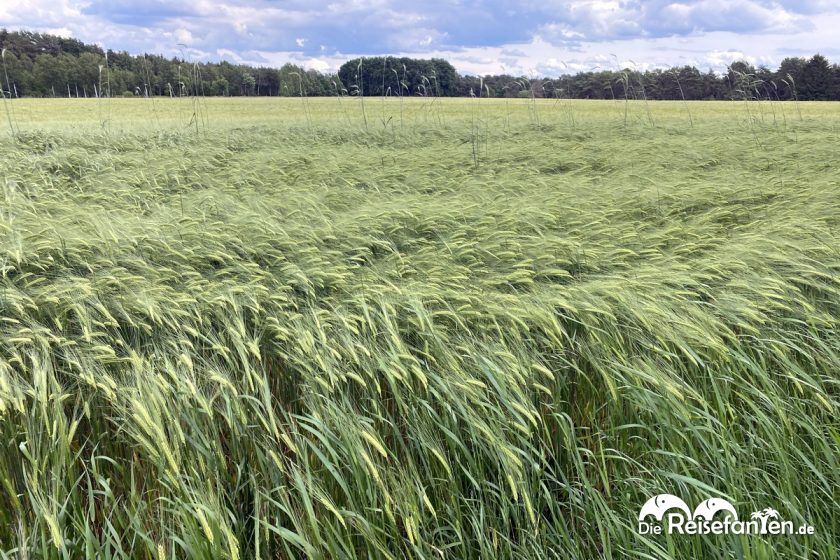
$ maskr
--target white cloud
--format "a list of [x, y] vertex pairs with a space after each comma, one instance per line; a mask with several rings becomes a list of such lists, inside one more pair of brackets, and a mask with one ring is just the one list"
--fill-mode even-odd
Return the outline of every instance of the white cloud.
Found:
[[191, 32], [184, 28], [180, 28], [175, 31], [174, 36], [178, 43], [186, 45], [190, 45], [193, 41], [193, 36]]
[[79, 2], [74, 0], [1, 0], [0, 5], [0, 28], [19, 28], [23, 27], [36, 28], [43, 31], [54, 30], [61, 31], [63, 35], [73, 34], [69, 23], [79, 20], [82, 16], [80, 9]]

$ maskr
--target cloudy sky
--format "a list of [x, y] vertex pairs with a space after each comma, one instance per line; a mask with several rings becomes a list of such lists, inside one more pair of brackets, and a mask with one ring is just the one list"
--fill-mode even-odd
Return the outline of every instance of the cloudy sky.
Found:
[[810, 56], [817, 51], [840, 63], [840, 0], [328, 0], [0, 0], [0, 27], [44, 31], [94, 42], [111, 49], [185, 56], [190, 59], [239, 61], [278, 67], [288, 60], [321, 70], [333, 70], [351, 56], [385, 54], [446, 58], [464, 73], [512, 73], [540, 76], [634, 64], [638, 68], [692, 64], [704, 69], [722, 70], [733, 60], [745, 59], [757, 64], [775, 65], [786, 56]]

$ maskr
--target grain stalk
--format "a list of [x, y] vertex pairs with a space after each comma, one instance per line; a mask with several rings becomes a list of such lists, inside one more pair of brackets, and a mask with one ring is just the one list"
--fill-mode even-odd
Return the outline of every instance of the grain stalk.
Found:
[[677, 84], [684, 107], [688, 116], [690, 126], [692, 129], [694, 125], [692, 115], [685, 96], [679, 77], [677, 69], [672, 69], [672, 73], [674, 74], [675, 80]]
[[368, 121], [364, 101], [363, 67], [363, 58], [360, 58], [357, 66], [356, 83], [357, 81], [356, 90], [357, 94], [360, 100], [361, 108], [365, 129], [368, 130]]
[[13, 115], [13, 108], [10, 100], [11, 96], [11, 90], [6, 61], [6, 50], [4, 47], [0, 53], [0, 58], [2, 59], [5, 84], [5, 88], [0, 86], [0, 93], [2, 91], [3, 103], [11, 136], [14, 138], [20, 133], [19, 129], [16, 125], [16, 120]]

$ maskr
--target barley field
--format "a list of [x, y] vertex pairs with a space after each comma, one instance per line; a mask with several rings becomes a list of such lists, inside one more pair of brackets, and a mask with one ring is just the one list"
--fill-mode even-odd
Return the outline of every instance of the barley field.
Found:
[[[6, 100], [0, 154], [0, 554], [1, 558], [114, 559], [300, 558], [349, 559], [838, 558], [840, 551], [840, 177], [837, 172], [840, 104], [710, 102], [332, 98]], [[781, 519], [814, 526], [813, 536], [640, 535], [638, 512], [651, 495], [676, 494], [692, 506], [712, 496], [727, 499], [744, 519], [754, 510], [775, 507]]]

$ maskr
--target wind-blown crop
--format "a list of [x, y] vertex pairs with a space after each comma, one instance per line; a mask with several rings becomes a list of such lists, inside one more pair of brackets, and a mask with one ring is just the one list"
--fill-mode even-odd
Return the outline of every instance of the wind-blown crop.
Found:
[[[446, 120], [423, 120], [423, 102], [401, 97], [381, 102], [405, 124], [390, 131], [365, 127], [365, 114], [348, 116], [334, 99], [289, 99], [205, 100], [208, 133], [195, 136], [178, 123], [178, 99], [158, 99], [152, 120], [142, 100], [113, 99], [107, 137], [97, 126], [95, 100], [11, 101], [27, 116], [15, 138], [0, 141], [0, 552], [8, 558], [738, 558], [837, 557], [840, 432], [838, 425], [840, 213], [833, 162], [836, 106], [800, 104], [803, 119], [779, 127], [743, 119], [743, 104], [692, 104], [692, 126], [686, 126], [684, 103], [626, 102], [627, 118], [605, 103], [574, 102], [575, 128], [555, 103], [523, 98], [518, 111], [491, 99], [435, 101]], [[814, 524], [816, 535], [791, 537], [639, 536], [637, 514], [647, 499], [665, 491], [694, 504], [710, 496], [724, 496], [744, 512], [772, 506], [786, 519]], [[489, 135], [479, 166], [470, 141], [476, 102]], [[539, 104], [539, 128], [529, 117]]]

